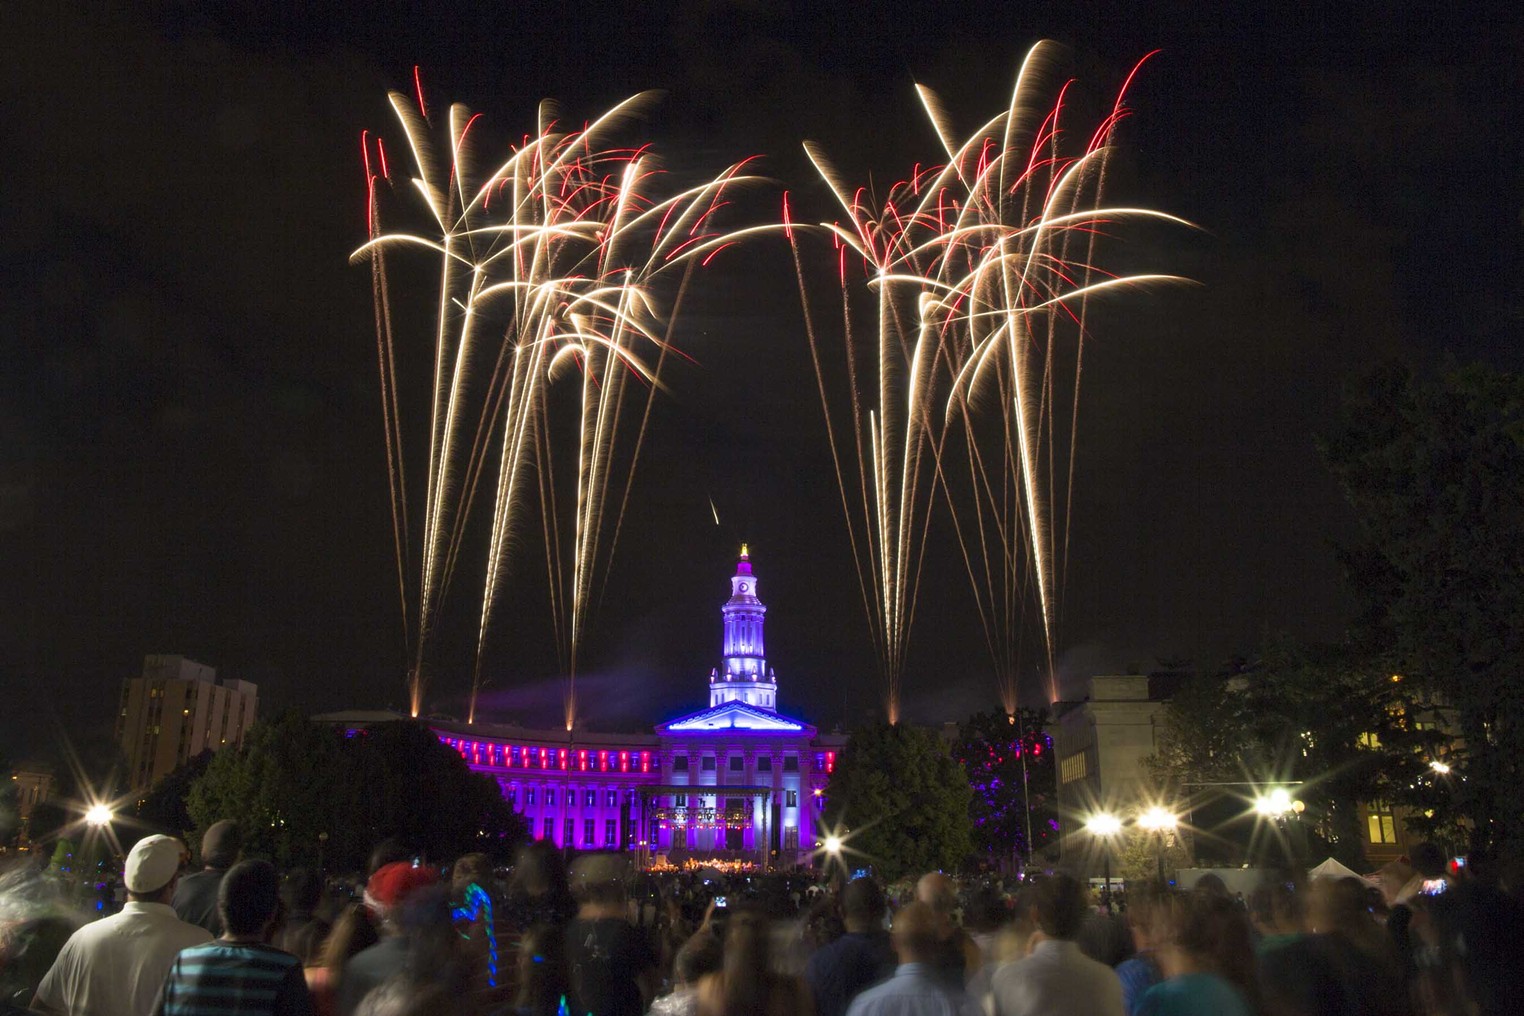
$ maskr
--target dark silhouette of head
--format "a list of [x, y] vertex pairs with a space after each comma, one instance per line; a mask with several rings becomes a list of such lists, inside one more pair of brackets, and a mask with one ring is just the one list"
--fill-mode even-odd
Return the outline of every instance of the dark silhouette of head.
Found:
[[880, 927], [887, 911], [887, 903], [883, 890], [872, 878], [863, 877], [851, 880], [843, 890], [841, 902], [843, 918], [848, 931], [861, 932]]
[[1036, 885], [1034, 904], [1036, 924], [1048, 938], [1068, 941], [1075, 939], [1082, 929], [1088, 910], [1088, 894], [1086, 888], [1070, 874], [1058, 873]]
[[260, 934], [275, 920], [280, 904], [280, 887], [278, 873], [268, 861], [255, 859], [239, 862], [231, 867], [221, 881], [218, 896], [218, 909], [228, 936], [246, 937]]

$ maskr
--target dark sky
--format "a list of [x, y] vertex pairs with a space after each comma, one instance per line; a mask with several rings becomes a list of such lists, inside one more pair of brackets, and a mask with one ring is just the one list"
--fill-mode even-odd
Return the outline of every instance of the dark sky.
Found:
[[[1144, 231], [1129, 239], [1125, 260], [1202, 283], [1109, 300], [1092, 319], [1059, 656], [1066, 687], [1092, 673], [1171, 657], [1212, 665], [1277, 633], [1334, 639], [1350, 615], [1333, 548], [1352, 523], [1314, 448], [1349, 375], [1393, 355], [1430, 367], [1450, 356], [1518, 369], [1524, 309], [1524, 47], [1510, 9], [1383, 6], [1380, 14], [1201, 14], [1195, 5], [673, 3], [669, 5], [431, 4], [5, 5], [0, 115], [0, 609], [0, 754], [44, 751], [55, 719], [79, 735], [108, 728], [120, 685], [147, 653], [179, 652], [259, 683], [265, 709], [402, 705], [404, 658], [392, 558], [368, 273], [346, 257], [366, 237], [358, 136], [365, 127], [401, 142], [384, 93], [408, 87], [417, 62], [433, 103], [466, 102], [503, 138], [530, 130], [536, 100], [553, 96], [577, 120], [645, 87], [668, 93], [643, 130], [668, 162], [708, 172], [753, 153], [776, 181], [736, 215], [769, 215], [786, 185], [803, 219], [833, 216], [799, 149], [804, 137], [822, 142], [852, 179], [894, 180], [938, 150], [912, 96], [915, 80], [937, 89], [968, 128], [1001, 108], [1022, 54], [1040, 36], [1062, 40], [1081, 95], [1106, 101], [1136, 58], [1162, 47], [1135, 86], [1110, 199], [1162, 208], [1200, 224], [1200, 233]], [[715, 261], [688, 306], [676, 340], [698, 363], [675, 373], [658, 413], [583, 669], [590, 723], [642, 727], [702, 700], [737, 542], [751, 541], [785, 706], [825, 725], [863, 715], [879, 691], [835, 491], [786, 248], [762, 241]], [[941, 721], [996, 702], [962, 566], [942, 526], [934, 530], [905, 683], [910, 716]], [[488, 661], [496, 715], [551, 724], [560, 708], [540, 549], [528, 533]], [[478, 579], [466, 571], [446, 605], [432, 706], [463, 712]]]

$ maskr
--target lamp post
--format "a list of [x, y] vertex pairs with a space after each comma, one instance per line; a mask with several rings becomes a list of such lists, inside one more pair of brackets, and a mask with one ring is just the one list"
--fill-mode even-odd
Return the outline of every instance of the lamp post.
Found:
[[1158, 881], [1161, 887], [1166, 884], [1164, 861], [1164, 855], [1169, 836], [1178, 828], [1179, 817], [1168, 809], [1160, 806], [1153, 806], [1142, 813], [1136, 821], [1139, 827], [1158, 835], [1157, 872]]
[[1113, 912], [1111, 888], [1111, 838], [1119, 834], [1122, 828], [1122, 821], [1112, 813], [1102, 812], [1093, 815], [1085, 822], [1085, 830], [1102, 843], [1104, 862], [1104, 887], [1103, 894], [1108, 915]]
[[1273, 822], [1281, 840], [1287, 866], [1294, 866], [1295, 860], [1287, 831], [1287, 822], [1293, 818], [1299, 818], [1306, 807], [1301, 800], [1292, 798], [1290, 791], [1283, 787], [1278, 787], [1270, 790], [1268, 794], [1257, 796], [1254, 802], [1254, 811], [1260, 816]]
[[318, 867], [319, 877], [323, 878], [324, 868], [325, 846], [330, 835], [325, 831], [321, 831], [318, 835], [319, 848]]

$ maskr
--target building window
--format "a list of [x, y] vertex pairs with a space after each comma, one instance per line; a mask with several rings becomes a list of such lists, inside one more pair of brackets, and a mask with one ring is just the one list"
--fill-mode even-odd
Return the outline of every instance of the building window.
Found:
[[525, 789], [525, 795], [526, 805], [531, 806], [536, 805], [537, 789], [533, 787], [529, 787]]
[[745, 760], [743, 755], [731, 755], [729, 758], [729, 770], [732, 772], [744, 772]]
[[564, 822], [564, 838], [561, 846], [570, 847], [575, 845], [575, 820], [571, 818], [567, 818]]
[[605, 819], [605, 841], [604, 845], [609, 848], [613, 848], [617, 846], [617, 822], [613, 819]]
[[799, 770], [799, 759], [797, 755], [785, 755], [783, 761], [783, 771], [787, 773], [797, 773]]
[[618, 792], [613, 790], [608, 790], [606, 796], [607, 807], [614, 808], [618, 806]]
[[505, 795], [511, 807], [517, 808], [518, 800], [518, 793], [517, 788], [508, 788]]
[[1373, 844], [1393, 844], [1398, 843], [1395, 816], [1390, 805], [1383, 801], [1377, 800], [1369, 803], [1367, 817], [1369, 841]]
[[596, 791], [590, 789], [586, 791], [585, 798], [585, 806], [590, 808], [596, 806]]
[[553, 819], [549, 818], [544, 818], [542, 825], [542, 839], [549, 840], [553, 839], [553, 829], [554, 831]]
[[786, 807], [795, 808], [797, 805], [798, 796], [796, 790], [787, 790], [785, 803]]
[[1362, 732], [1357, 739], [1359, 745], [1367, 749], [1374, 750], [1379, 750], [1381, 747], [1381, 742], [1378, 734], [1374, 732]]
[[674, 807], [684, 808], [687, 807], [687, 794], [676, 794], [674, 800]]
[[556, 802], [556, 792], [554, 788], [547, 788], [545, 792], [545, 805], [552, 808]]
[[701, 770], [705, 772], [714, 772], [716, 769], [716, 760], [714, 756], [703, 756], [701, 760]]
[[675, 755], [673, 762], [673, 771], [688, 772], [688, 755]]
[[586, 846], [591, 846], [595, 843], [596, 820], [590, 818], [585, 820], [584, 825], [584, 837], [583, 844]]
[[687, 830], [685, 826], [678, 825], [673, 827], [672, 832], [672, 847], [676, 850], [683, 850], [687, 848]]
[[1072, 754], [1062, 760], [1061, 765], [1061, 782], [1065, 784], [1071, 783], [1085, 778], [1087, 774], [1087, 756], [1085, 752], [1081, 751]]
[[797, 851], [799, 848], [799, 831], [797, 826], [786, 826], [783, 831], [783, 850], [788, 851]]
[[772, 759], [770, 755], [760, 755], [756, 761], [756, 767], [759, 772], [770, 772], [772, 769]]

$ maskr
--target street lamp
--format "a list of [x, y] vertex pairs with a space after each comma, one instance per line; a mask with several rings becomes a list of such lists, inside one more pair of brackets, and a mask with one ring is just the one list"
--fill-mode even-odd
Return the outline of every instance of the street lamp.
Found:
[[1100, 812], [1091, 816], [1086, 822], [1084, 828], [1091, 835], [1102, 841], [1104, 861], [1104, 892], [1105, 904], [1108, 914], [1112, 912], [1110, 838], [1120, 834], [1122, 827], [1122, 822], [1115, 814]]
[[1157, 865], [1158, 881], [1162, 887], [1165, 883], [1164, 855], [1168, 838], [1178, 827], [1179, 817], [1164, 807], [1154, 806], [1144, 811], [1137, 819], [1138, 827], [1159, 835], [1159, 844], [1157, 854]]
[[1439, 775], [1448, 775], [1451, 771], [1451, 765], [1439, 760], [1434, 760], [1429, 763], [1430, 770]]
[[1262, 817], [1273, 821], [1285, 852], [1288, 865], [1295, 863], [1290, 839], [1287, 834], [1286, 823], [1290, 818], [1299, 817], [1306, 807], [1301, 800], [1292, 798], [1290, 791], [1283, 787], [1273, 788], [1268, 794], [1257, 796], [1254, 802], [1254, 811]]
[[106, 804], [97, 803], [87, 809], [84, 816], [85, 822], [92, 827], [101, 828], [107, 826], [113, 821], [114, 815], [112, 809]]

